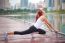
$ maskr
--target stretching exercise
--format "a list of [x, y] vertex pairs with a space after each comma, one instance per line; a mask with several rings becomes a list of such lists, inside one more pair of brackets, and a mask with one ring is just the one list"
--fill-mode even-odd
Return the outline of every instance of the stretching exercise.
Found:
[[28, 30], [22, 31], [21, 32], [17, 31], [6, 33], [10, 35], [12, 34], [16, 35], [14, 34], [22, 35], [31, 34], [29, 33], [38, 32], [40, 34], [46, 34], [46, 31], [41, 28], [40, 27], [45, 24], [48, 28], [49, 29], [51, 30], [54, 29], [45, 16], [47, 15], [43, 14], [44, 13], [41, 9], [42, 12], [40, 13], [42, 14], [37, 20]]
[[6, 33], [10, 35], [13, 34], [17, 34], [22, 35], [29, 34], [34, 32], [38, 32], [40, 34], [46, 34], [46, 31], [40, 28], [42, 25], [46, 24], [46, 25], [51, 31], [53, 28], [49, 22], [48, 21], [46, 17], [45, 18], [45, 14], [43, 14], [44, 12], [42, 10], [41, 14], [42, 14], [38, 19], [28, 30], [22, 31], [21, 32], [17, 31]]

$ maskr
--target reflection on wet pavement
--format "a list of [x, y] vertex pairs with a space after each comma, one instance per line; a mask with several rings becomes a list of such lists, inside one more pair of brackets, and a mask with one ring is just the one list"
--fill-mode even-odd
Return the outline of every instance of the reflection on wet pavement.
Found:
[[[39, 35], [39, 34], [36, 34], [34, 33], [34, 34], [28, 34], [28, 35], [8, 35], [7, 40], [5, 40], [5, 38], [4, 38], [5, 36], [4, 35], [0, 35], [0, 43], [65, 43], [65, 37], [63, 35], [59, 35], [52, 32], [48, 32], [45, 35]], [[15, 21], [4, 17], [0, 17], [0, 32], [3, 32], [4, 31], [4, 32], [15, 31], [16, 30], [16, 31], [19, 30], [19, 31], [22, 30], [22, 31], [26, 29], [29, 28], [30, 25], [26, 23], [25, 24], [22, 22]], [[23, 28], [26, 27], [26, 28]], [[25, 26], [26, 25], [26, 26]], [[17, 28], [17, 29], [16, 29]]]

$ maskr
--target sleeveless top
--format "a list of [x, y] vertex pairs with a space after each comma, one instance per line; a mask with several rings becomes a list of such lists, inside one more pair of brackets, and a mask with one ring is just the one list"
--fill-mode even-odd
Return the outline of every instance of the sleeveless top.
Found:
[[39, 18], [34, 25], [38, 30], [39, 27], [40, 29], [43, 24], [44, 24]]
[[48, 31], [48, 27], [46, 26], [44, 22], [39, 19], [38, 19], [34, 25], [37, 29], [42, 29], [46, 31]]

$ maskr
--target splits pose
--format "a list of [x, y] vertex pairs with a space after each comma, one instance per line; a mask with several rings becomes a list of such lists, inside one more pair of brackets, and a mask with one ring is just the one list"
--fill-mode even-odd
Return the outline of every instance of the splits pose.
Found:
[[54, 29], [45, 16], [46, 15], [42, 13], [45, 13], [41, 10], [40, 10], [42, 15], [41, 15], [33, 25], [29, 27], [30, 28], [24, 31], [20, 31], [22, 32], [17, 31], [6, 33], [10, 35], [12, 34], [16, 35], [16, 34], [20, 35], [24, 35], [29, 34], [34, 32], [38, 32], [40, 34], [46, 34], [46, 31], [41, 28], [40, 27], [45, 24], [48, 28], [49, 29], [51, 30]]
[[[40, 34], [46, 34], [46, 31], [40, 28], [41, 26], [45, 24], [48, 28], [50, 30], [54, 29], [51, 24], [50, 24], [45, 16], [44, 12], [41, 10], [39, 10], [38, 13], [39, 14], [41, 14], [41, 16], [37, 18], [36, 22], [31, 26], [29, 27], [30, 28], [24, 31], [18, 32], [20, 31], [9, 32], [6, 34], [11, 35], [16, 35], [16, 34], [20, 35], [24, 35], [29, 34], [34, 32], [38, 32]], [[40, 12], [41, 12], [42, 13], [40, 13]], [[55, 31], [56, 31], [56, 30], [55, 29]]]

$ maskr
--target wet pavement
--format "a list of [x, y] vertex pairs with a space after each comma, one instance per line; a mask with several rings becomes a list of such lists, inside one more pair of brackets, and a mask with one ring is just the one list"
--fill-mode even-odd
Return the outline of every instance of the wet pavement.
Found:
[[[42, 35], [34, 33], [26, 35], [8, 35], [7, 40], [5, 40], [5, 36], [4, 35], [0, 35], [0, 43], [65, 43], [65, 37], [62, 35], [57, 34], [53, 32], [47, 31], [48, 32], [44, 35]], [[0, 32], [3, 32], [1, 33], [5, 32], [18, 31], [23, 31], [27, 29], [31, 26], [29, 23], [26, 23], [22, 21], [19, 21], [11, 19], [4, 17], [0, 17]]]
[[33, 38], [31, 34], [27, 35], [14, 35], [8, 36], [8, 40], [0, 40], [0, 43], [65, 43], [65, 38], [61, 38], [52, 36], [48, 36], [44, 35], [35, 34], [34, 33]]
[[16, 20], [10, 19], [6, 17], [0, 17], [0, 32], [4, 32], [17, 31], [22, 31], [28, 29], [31, 25], [27, 23], [24, 23], [22, 20], [21, 22]]

